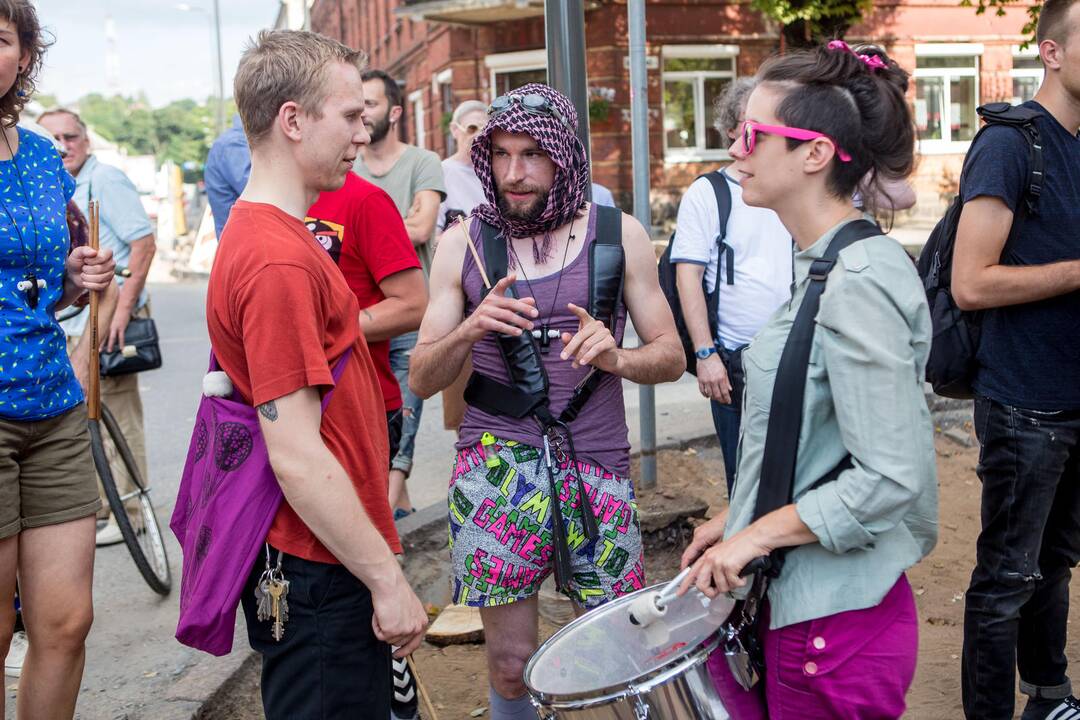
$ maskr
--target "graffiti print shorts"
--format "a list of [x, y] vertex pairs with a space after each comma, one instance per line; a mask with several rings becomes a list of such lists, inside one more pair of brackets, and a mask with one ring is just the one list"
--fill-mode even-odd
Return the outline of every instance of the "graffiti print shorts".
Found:
[[[449, 521], [453, 574], [453, 601], [458, 604], [479, 607], [497, 606], [523, 600], [537, 593], [543, 580], [553, 572], [554, 545], [552, 535], [551, 486], [537, 448], [498, 438], [488, 452], [497, 451], [499, 462], [496, 467], [487, 467], [482, 444], [459, 450], [449, 489]], [[578, 484], [566, 460], [555, 474], [573, 569], [570, 598], [589, 609], [645, 586], [638, 514], [631, 481], [584, 462], [577, 465], [598, 521], [600, 537], [586, 541], [580, 515]]]

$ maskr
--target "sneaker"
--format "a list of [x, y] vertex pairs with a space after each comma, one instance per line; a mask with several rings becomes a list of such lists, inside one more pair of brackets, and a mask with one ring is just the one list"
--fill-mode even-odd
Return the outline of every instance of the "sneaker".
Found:
[[1027, 702], [1021, 720], [1080, 720], [1080, 700], [1072, 696], [1061, 699], [1054, 699], [1050, 700], [1033, 698]]
[[5, 675], [16, 678], [20, 677], [23, 664], [28, 647], [28, 640], [25, 631], [18, 631], [13, 634], [7, 656], [5, 660]]
[[96, 547], [104, 547], [118, 544], [123, 542], [123, 537], [120, 529], [118, 525], [114, 520], [110, 519], [104, 526], [97, 530], [96, 537]]
[[408, 666], [406, 659], [392, 659], [392, 670], [393, 692], [391, 703], [391, 719], [396, 720], [415, 720], [418, 716], [418, 703], [415, 680]]

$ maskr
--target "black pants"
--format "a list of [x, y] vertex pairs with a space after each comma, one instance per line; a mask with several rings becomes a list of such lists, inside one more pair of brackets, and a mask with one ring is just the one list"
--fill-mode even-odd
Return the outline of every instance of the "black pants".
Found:
[[963, 703], [966, 716], [971, 719], [1013, 718], [1015, 671], [1019, 669], [1022, 692], [1036, 697], [1059, 698], [1071, 694], [1065, 651], [1071, 570], [1080, 560], [1080, 412], [1038, 412], [1004, 405], [984, 397], [975, 399], [975, 427], [981, 446], [978, 473], [982, 483], [982, 529], [977, 544], [977, 562], [966, 597], [962, 670]]
[[[289, 616], [281, 642], [274, 640], [271, 634], [272, 621], [257, 621], [254, 588], [265, 567], [265, 558], [261, 552], [241, 597], [251, 647], [262, 656], [261, 693], [266, 720], [355, 720], [361, 718], [389, 718], [391, 697], [390, 646], [376, 639], [372, 626], [373, 606], [369, 590], [343, 566], [309, 561], [285, 555], [283, 564], [284, 576], [290, 583], [288, 596]], [[276, 563], [278, 551], [272, 550], [272, 559]]]

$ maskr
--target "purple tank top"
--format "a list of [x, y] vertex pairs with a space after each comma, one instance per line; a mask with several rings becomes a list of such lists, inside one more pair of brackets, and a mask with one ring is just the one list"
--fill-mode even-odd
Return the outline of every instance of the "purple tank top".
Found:
[[[629, 475], [629, 445], [621, 378], [607, 373], [578, 416], [570, 425], [578, 460], [590, 462], [623, 477]], [[568, 303], [588, 308], [589, 249], [595, 240], [596, 226], [596, 206], [590, 206], [585, 242], [577, 257], [572, 259], [563, 270], [561, 284], [558, 272], [531, 281], [532, 292], [524, 279], [519, 279], [514, 286], [519, 298], [534, 294], [540, 315], [539, 321], [546, 321], [551, 328], [563, 332], [576, 333], [579, 324], [577, 318], [566, 308]], [[542, 447], [542, 435], [532, 419], [518, 420], [507, 416], [491, 415], [469, 405], [465, 412], [456, 447], [460, 449], [477, 445], [483, 432], [536, 447]], [[549, 379], [550, 410], [557, 417], [567, 405], [575, 387], [587, 374], [588, 368], [573, 369], [571, 362], [560, 357], [563, 347], [561, 338], [553, 338], [548, 354], [541, 357]], [[473, 347], [472, 370], [509, 385], [509, 376], [494, 336], [489, 334]], [[471, 314], [482, 300], [483, 282], [471, 252], [466, 249], [461, 277], [466, 300], [466, 315]], [[480, 221], [473, 219], [470, 232], [479, 254], [483, 259], [483, 239], [480, 232]], [[614, 335], [621, 345], [625, 324], [625, 306], [620, 302]], [[550, 318], [548, 314], [554, 304], [554, 311]]]

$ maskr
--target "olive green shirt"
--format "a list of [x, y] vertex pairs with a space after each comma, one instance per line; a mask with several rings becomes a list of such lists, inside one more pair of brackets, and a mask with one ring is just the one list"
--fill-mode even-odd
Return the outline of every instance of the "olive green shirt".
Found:
[[[886, 236], [876, 236], [855, 243], [841, 251], [821, 299], [808, 370], [793, 492], [798, 514], [819, 541], [790, 550], [780, 576], [770, 583], [771, 627], [777, 628], [842, 612], [877, 606], [904, 571], [928, 554], [937, 541], [937, 485], [933, 425], [924, 394], [924, 372], [931, 341], [931, 321], [921, 282], [913, 263], [900, 244]], [[729, 537], [750, 524], [756, 501], [776, 370], [793, 321], [809, 284], [808, 271], [813, 260], [821, 257], [843, 222], [796, 256], [793, 298], [773, 315], [744, 352], [746, 379], [737, 475], [725, 537]], [[815, 481], [837, 466], [849, 452], [854, 464], [835, 481], [810, 490]]]

